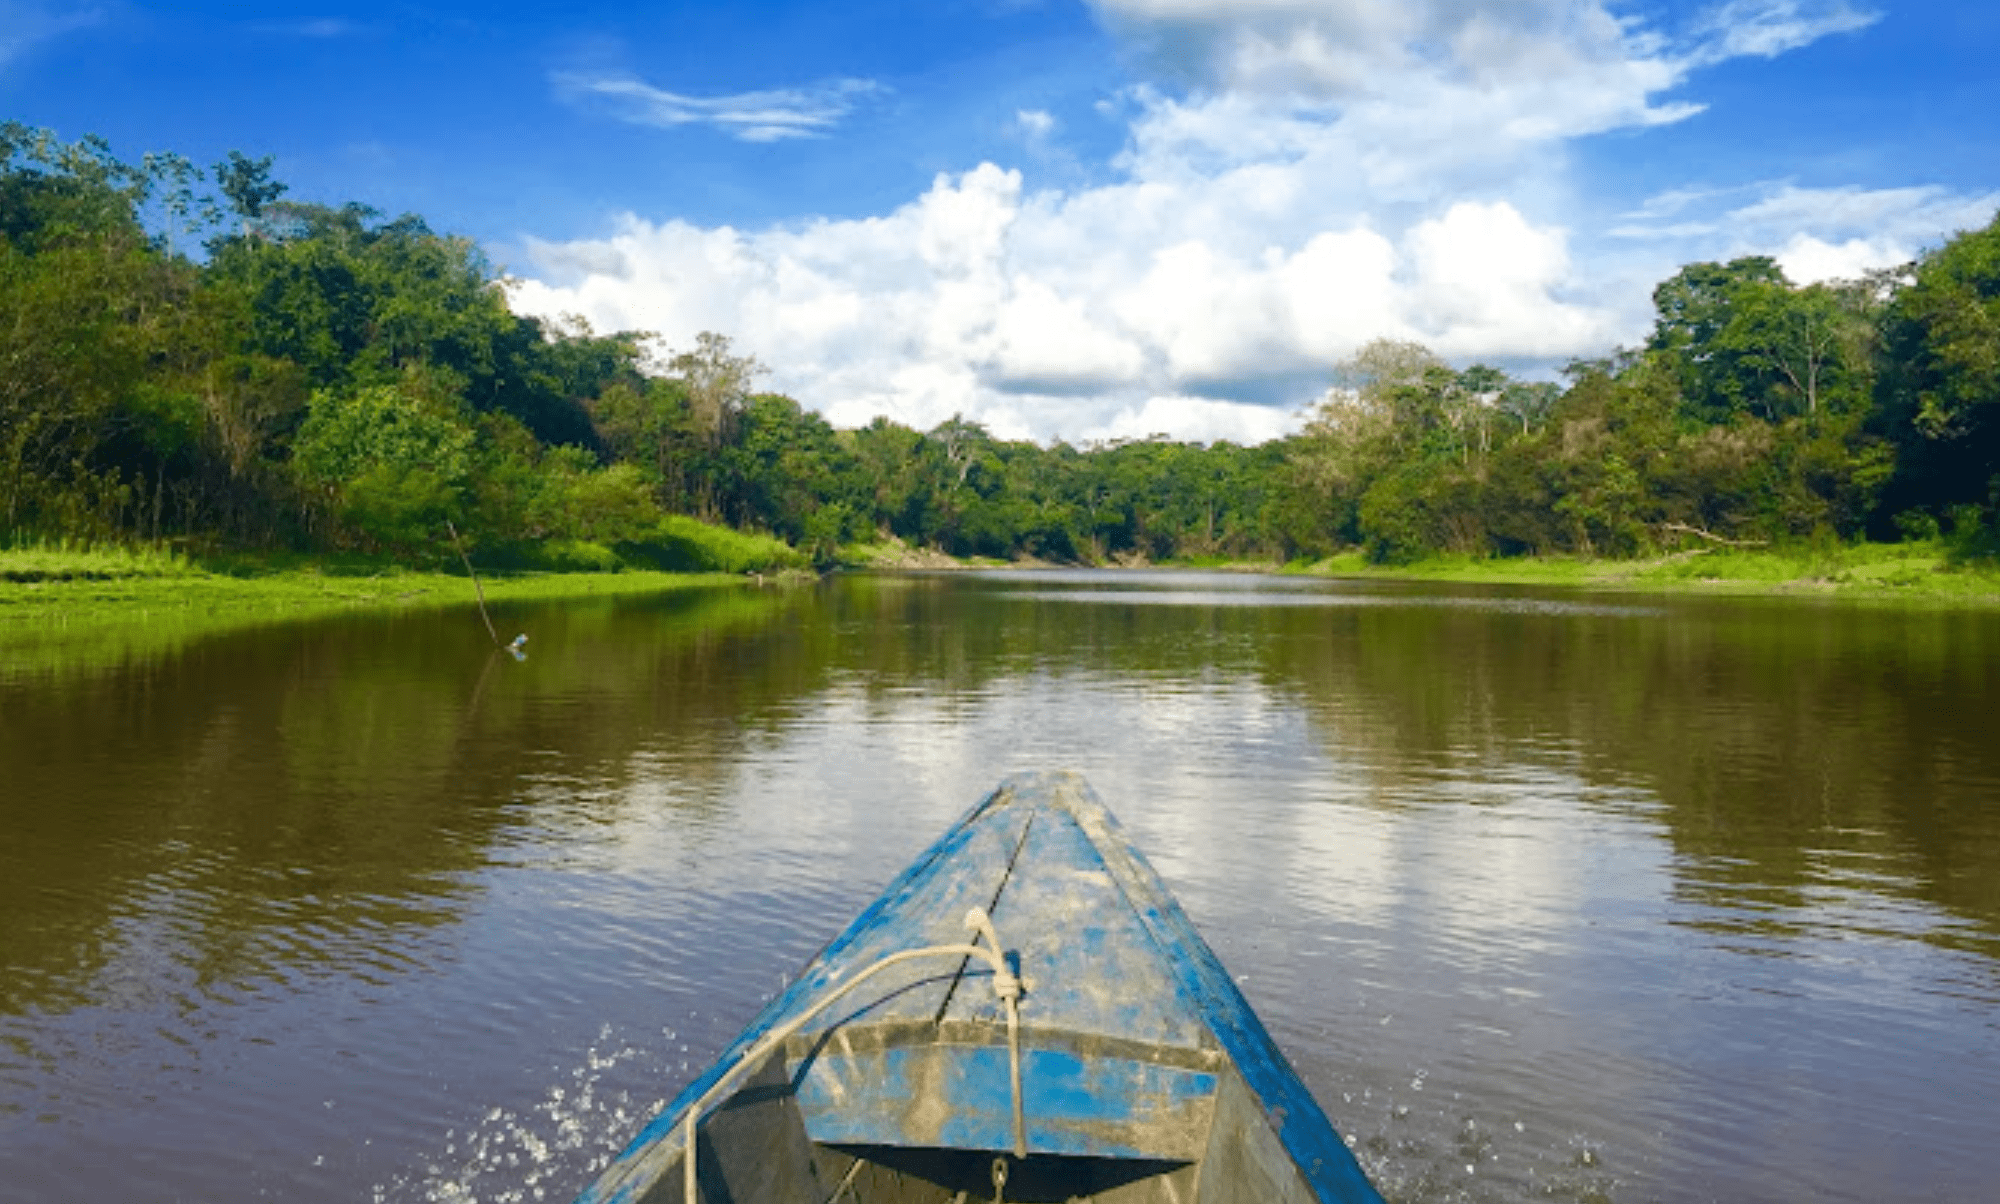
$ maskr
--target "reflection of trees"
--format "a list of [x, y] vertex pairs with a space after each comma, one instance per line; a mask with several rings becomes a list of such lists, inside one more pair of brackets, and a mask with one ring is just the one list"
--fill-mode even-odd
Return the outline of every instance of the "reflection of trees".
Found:
[[508, 827], [526, 819], [521, 784], [546, 771], [552, 750], [567, 764], [621, 764], [635, 747], [663, 738], [685, 749], [687, 772], [726, 774], [736, 759], [737, 719], [796, 687], [757, 668], [766, 625], [795, 595], [724, 589], [615, 604], [596, 601], [534, 612], [537, 654], [525, 664], [492, 661], [482, 634], [459, 613], [420, 613], [238, 631], [110, 670], [0, 683], [0, 819], [9, 837], [0, 847], [0, 1014], [62, 1010], [101, 994], [101, 977], [122, 956], [178, 962], [190, 983], [143, 985], [143, 991], [216, 990], [337, 971], [372, 979], [423, 958], [424, 933], [457, 918], [475, 872]]
[[[639, 779], [671, 780], [677, 808], [719, 804], [754, 741], [775, 739], [836, 678], [865, 680], [883, 703], [898, 686], [951, 696], [1040, 665], [1194, 668], [1213, 653], [1187, 643], [1187, 614], [1129, 617], [1112, 608], [1026, 603], [935, 579], [863, 579], [820, 590], [727, 590], [495, 608], [497, 623], [533, 634], [529, 661], [494, 660], [476, 623], [461, 612], [420, 612], [263, 627], [131, 648], [128, 660], [85, 655], [72, 673], [52, 665], [0, 681], [0, 818], [9, 836], [0, 846], [0, 1014], [60, 1010], [99, 996], [121, 957], [144, 959], [142, 991], [221, 990], [332, 972], [373, 977], [431, 956], [423, 947], [466, 906], [470, 882], [515, 825], [535, 824], [553, 797], [573, 816], [611, 820]], [[188, 982], [158, 980], [161, 954]]]
[[1681, 857], [1682, 891], [1736, 917], [1782, 914], [1827, 890], [1853, 889], [1920, 900], [1968, 920], [1979, 933], [1930, 930], [1924, 939], [1993, 947], [2000, 934], [2000, 770], [1990, 733], [1991, 700], [2000, 697], [2000, 626], [1981, 614], [1823, 606], [1807, 602], [1611, 599], [1604, 607], [1547, 608], [1522, 595], [1372, 586], [1380, 605], [1244, 606], [1245, 595], [1180, 605], [1100, 605], [1057, 600], [1065, 588], [1102, 589], [1102, 582], [1053, 587], [1029, 576], [991, 584], [920, 577], [863, 580], [821, 597], [801, 639], [829, 641], [826, 659], [885, 700], [899, 687], [968, 694], [1022, 672], [1099, 673], [1114, 678], [1258, 674], [1273, 691], [1301, 698], [1343, 764], [1365, 766], [1375, 792], [1386, 797], [1492, 767], [1544, 759], [1611, 790], [1641, 788], [1662, 800], [1660, 818]]
[[1058, 596], [1103, 585], [1024, 575], [1001, 582], [941, 577], [859, 577], [816, 589], [723, 591], [497, 607], [499, 624], [533, 634], [529, 661], [490, 660], [483, 632], [461, 612], [420, 613], [233, 632], [107, 669], [0, 683], [0, 916], [0, 1014], [60, 1010], [99, 993], [104, 970], [141, 942], [163, 940], [202, 990], [329, 973], [372, 976], [425, 960], [516, 827], [623, 819], [637, 784], [669, 783], [675, 809], [721, 806], [739, 769], [837, 685], [887, 716], [912, 692], [950, 705], [1029, 673], [1094, 681], [1255, 677], [1305, 706], [1335, 753], [1385, 798], [1450, 776], [1545, 758], [1596, 783], [1656, 793], [1690, 896], [1739, 915], [1760, 904], [1783, 913], [1867, 861], [1879, 875], [1857, 888], [1920, 899], [1971, 921], [1959, 938], [1989, 947], [2000, 930], [2000, 823], [1986, 714], [2000, 689], [2000, 628], [1978, 616], [1686, 600], [1641, 613], [1570, 613], [1444, 605], [1102, 605]]
[[1658, 795], [1690, 897], [1726, 902], [1738, 915], [1799, 904], [1820, 887], [1912, 896], [1974, 921], [1988, 950], [2000, 932], [2000, 827], [1989, 707], [2000, 694], [2000, 629], [1987, 616], [1750, 602], [1677, 602], [1646, 615], [1558, 615], [1456, 608], [1373, 608], [1300, 615], [1299, 639], [1271, 645], [1270, 677], [1301, 686], [1337, 747], [1368, 750], [1362, 762], [1424, 772], [1455, 752], [1493, 763], [1533, 759], [1539, 746], [1605, 786], [1643, 786]]

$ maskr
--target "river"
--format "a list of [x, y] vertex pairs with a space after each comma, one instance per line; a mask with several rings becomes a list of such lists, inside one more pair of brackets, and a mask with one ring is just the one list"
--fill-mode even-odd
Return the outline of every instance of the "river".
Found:
[[1990, 1200], [2000, 1179], [2000, 614], [1791, 600], [1660, 598], [1188, 573], [1049, 571], [838, 578], [818, 585], [496, 607], [503, 637], [530, 635], [526, 662], [494, 653], [470, 610], [375, 614], [152, 641], [0, 644], [0, 1201], [563, 1201], [890, 878], [1007, 772], [1048, 766], [1082, 770], [1160, 872], [1393, 1201]]

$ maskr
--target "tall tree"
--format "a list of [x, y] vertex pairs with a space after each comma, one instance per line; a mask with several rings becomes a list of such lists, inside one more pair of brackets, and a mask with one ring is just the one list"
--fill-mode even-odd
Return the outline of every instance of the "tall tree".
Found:
[[237, 150], [231, 150], [224, 161], [214, 166], [213, 175], [231, 210], [240, 218], [243, 237], [252, 237], [268, 205], [277, 200], [288, 190], [288, 186], [272, 178], [273, 157], [268, 155], [253, 160]]
[[1736, 313], [1736, 307], [1745, 289], [1757, 286], [1788, 286], [1781, 270], [1770, 256], [1742, 257], [1726, 264], [1700, 263], [1687, 266], [1656, 288], [1653, 295], [1657, 319], [1646, 349], [1668, 356], [1674, 367], [1685, 406], [1704, 421], [1716, 421], [1750, 408], [1755, 398], [1745, 396], [1748, 381], [1737, 353], [1719, 342]]
[[1962, 233], [1920, 258], [1911, 284], [1890, 303], [1885, 320], [1885, 348], [1890, 364], [1882, 388], [1882, 429], [1900, 444], [1904, 456], [1889, 495], [1890, 508], [1923, 507], [1935, 513], [1955, 505], [1984, 508], [1988, 525], [2000, 524], [2000, 214], [1983, 229]]
[[716, 445], [727, 439], [755, 381], [767, 371], [753, 356], [734, 355], [729, 337], [713, 332], [700, 332], [693, 349], [673, 354], [666, 364], [669, 374], [682, 381], [697, 428]]

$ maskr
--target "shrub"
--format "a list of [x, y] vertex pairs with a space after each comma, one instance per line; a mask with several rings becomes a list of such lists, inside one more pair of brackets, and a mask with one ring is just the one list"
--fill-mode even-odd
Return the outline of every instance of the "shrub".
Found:
[[802, 553], [775, 537], [741, 532], [708, 524], [680, 514], [665, 516], [645, 538], [620, 542], [615, 549], [625, 561], [668, 571], [694, 572], [703, 571], [739, 573], [805, 567], [809, 561]]

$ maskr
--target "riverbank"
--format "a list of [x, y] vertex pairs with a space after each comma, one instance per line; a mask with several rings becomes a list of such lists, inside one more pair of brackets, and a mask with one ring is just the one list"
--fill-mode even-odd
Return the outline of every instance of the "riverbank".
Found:
[[1321, 576], [1723, 595], [1820, 596], [2000, 607], [2000, 564], [1987, 560], [1961, 561], [1940, 541], [1772, 549], [1694, 549], [1643, 559], [1532, 558], [1476, 559], [1469, 557], [1438, 557], [1404, 565], [1374, 565], [1358, 552], [1287, 566], [1285, 571]]
[[[171, 551], [119, 547], [79, 549], [0, 549], [0, 639], [15, 638], [52, 625], [280, 620], [348, 610], [476, 605], [473, 581], [461, 573], [411, 569], [381, 560], [354, 559], [197, 561]], [[1159, 568], [1291, 573], [1311, 576], [1653, 592], [1852, 597], [1957, 605], [2000, 606], [2000, 565], [1990, 560], [1961, 562], [1940, 542], [1766, 549], [1695, 549], [1642, 560], [1438, 557], [1403, 565], [1372, 564], [1359, 551], [1292, 565], [1217, 559], [1159, 564]], [[488, 603], [644, 593], [810, 578], [798, 570], [770, 574], [679, 573], [623, 568], [613, 571], [481, 573]], [[862, 570], [929, 570], [1051, 566], [959, 557], [895, 542], [850, 550], [844, 562]]]
[[[324, 563], [219, 571], [171, 554], [113, 549], [81, 552], [0, 552], [0, 627], [48, 620], [77, 621], [103, 617], [171, 616], [176, 613], [244, 612], [289, 616], [370, 607], [476, 606], [474, 582], [463, 574], [407, 569], [392, 565]], [[480, 585], [488, 602], [651, 592], [742, 583], [749, 577], [720, 573], [676, 573], [631, 570], [607, 572], [481, 574]]]
[[986, 557], [960, 558], [933, 548], [913, 545], [893, 535], [879, 542], [850, 544], [841, 548], [837, 561], [842, 567], [862, 571], [879, 570], [888, 571], [978, 569], [1015, 567], [1014, 563]]
[[348, 612], [460, 607], [476, 615], [481, 589], [489, 608], [512, 602], [644, 594], [773, 583], [810, 575], [787, 571], [776, 575], [650, 571], [481, 573], [478, 590], [466, 575], [406, 568], [388, 562], [359, 560], [201, 563], [172, 552], [114, 547], [90, 549], [0, 549], [0, 644], [48, 643], [90, 638], [91, 631], [111, 627], [144, 627], [160, 632], [255, 625]]
[[[18, 671], [121, 663], [221, 632], [351, 613], [388, 613], [447, 608], [463, 609], [468, 632], [485, 641], [473, 581], [462, 574], [406, 569], [390, 563], [352, 560], [204, 564], [173, 553], [143, 548], [51, 549], [0, 549], [0, 677]], [[772, 575], [627, 570], [614, 572], [528, 572], [481, 574], [480, 584], [502, 641], [510, 638], [503, 610], [511, 603], [747, 588], [812, 578], [793, 570]]]
[[[1837, 544], [1783, 548], [1698, 548], [1638, 559], [1563, 557], [1476, 558], [1467, 556], [1439, 556], [1402, 564], [1377, 564], [1357, 550], [1313, 561], [1278, 562], [1211, 557], [1163, 561], [1125, 560], [1095, 567], [1266, 573], [1404, 581], [1729, 595], [1824, 596], [1931, 602], [1952, 605], [2000, 606], [2000, 561], [1959, 558], [1945, 541], [1890, 544]], [[1037, 561], [1006, 562], [983, 558], [959, 558], [896, 542], [853, 549], [843, 559], [850, 567], [879, 570], [925, 570], [1064, 567]]]
[[[1288, 563], [1215, 557], [1157, 562], [1124, 562], [1100, 567], [1291, 574], [1324, 577], [1665, 593], [1787, 597], [1820, 596], [1947, 605], [2000, 606], [2000, 561], [1961, 558], [1943, 541], [1890, 544], [1841, 544], [1787, 548], [1699, 548], [1639, 559], [1559, 557], [1484, 558], [1440, 556], [1403, 564], [1378, 564], [1358, 550], [1318, 560]], [[911, 570], [1060, 567], [1042, 563], [957, 559], [931, 549], [912, 549], [899, 543], [866, 549], [848, 563], [864, 569]]]

